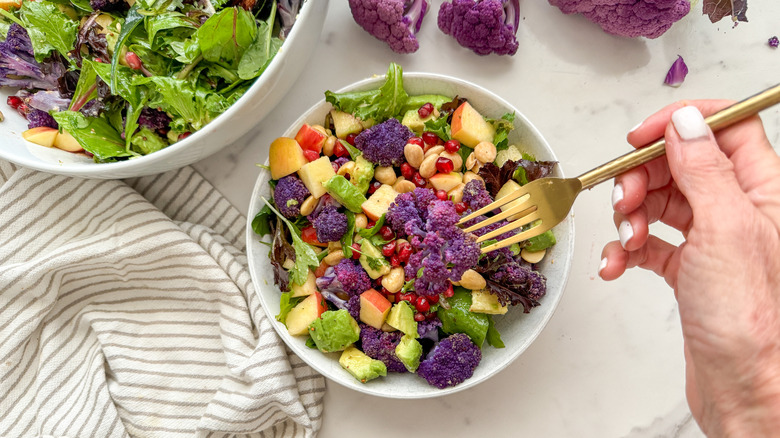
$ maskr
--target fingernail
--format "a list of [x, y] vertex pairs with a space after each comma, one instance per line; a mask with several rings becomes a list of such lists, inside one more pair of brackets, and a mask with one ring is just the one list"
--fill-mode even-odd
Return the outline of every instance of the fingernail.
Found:
[[625, 250], [627, 242], [633, 237], [633, 230], [631, 225], [628, 220], [621, 221], [618, 231], [619, 235], [619, 241]]
[[641, 127], [643, 125], [644, 121], [643, 121], [639, 123], [632, 128], [630, 129], [629, 133], [631, 133], [635, 131]]
[[622, 184], [623, 183], [617, 183], [614, 187], [612, 193], [612, 205], [614, 209], [615, 205], [623, 199], [624, 195]]
[[675, 111], [672, 115], [672, 121], [677, 132], [683, 140], [692, 140], [700, 138], [709, 137], [709, 129], [700, 111], [696, 107], [690, 106], [686, 106]]
[[603, 270], [607, 267], [608, 263], [608, 259], [605, 257], [601, 259], [601, 261], [598, 270], [599, 276]]

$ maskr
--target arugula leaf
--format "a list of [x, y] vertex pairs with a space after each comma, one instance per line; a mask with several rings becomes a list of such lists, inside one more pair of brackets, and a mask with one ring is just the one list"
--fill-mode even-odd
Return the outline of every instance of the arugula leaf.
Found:
[[731, 16], [734, 22], [747, 22], [746, 12], [747, 10], [747, 0], [704, 0], [703, 5], [703, 14], [708, 15], [708, 16], [712, 23], [716, 23], [726, 16]]
[[258, 29], [252, 14], [242, 8], [233, 7], [224, 9], [213, 15], [197, 30], [195, 37], [200, 47], [203, 56], [207, 61], [224, 64], [231, 67], [236, 67], [244, 53], [252, 44], [255, 39]]
[[[65, 59], [72, 60], [67, 54], [74, 50], [78, 29], [78, 22], [72, 20], [58, 9], [56, 5], [50, 2], [32, 1], [24, 1], [21, 6], [20, 12], [32, 41], [37, 60], [41, 61], [45, 56], [42, 50], [46, 50], [45, 54], [48, 55], [52, 48], [59, 52]], [[37, 59], [40, 54], [43, 58]]]
[[345, 258], [352, 258], [353, 249], [351, 246], [353, 242], [354, 233], [355, 227], [355, 213], [354, 213], [346, 209], [345, 214], [347, 218], [347, 229], [346, 233], [342, 236], [341, 240], [342, 250]]
[[346, 141], [341, 139], [337, 139], [347, 150], [353, 160], [357, 160], [358, 156], [362, 155], [362, 151], [361, 151]]
[[335, 93], [328, 90], [325, 94], [326, 101], [338, 109], [350, 113], [363, 120], [373, 119], [377, 121], [383, 121], [400, 113], [409, 97], [403, 86], [402, 67], [395, 63], [391, 63], [388, 69], [385, 82], [380, 88], [371, 90], [341, 93]]
[[119, 63], [119, 57], [122, 56], [123, 52], [122, 48], [124, 47], [133, 31], [143, 22], [144, 17], [139, 11], [141, 2], [135, 2], [130, 8], [121, 26], [121, 30], [114, 48], [111, 65], [111, 80], [109, 83], [113, 94], [118, 94], [118, 78], [116, 73]]
[[176, 115], [192, 126], [196, 130], [200, 129], [228, 107], [227, 103], [223, 97], [218, 94], [192, 84], [190, 82], [169, 77], [157, 76], [149, 77], [135, 76], [131, 85], [150, 85], [147, 94], [149, 99], [148, 106], [153, 107], [158, 107], [167, 112]]
[[253, 231], [261, 237], [271, 234], [272, 231], [270, 222], [273, 213], [268, 205], [265, 205], [255, 216], [251, 223]]
[[100, 118], [88, 118], [79, 112], [69, 111], [62, 111], [51, 114], [63, 129], [67, 130], [79, 143], [84, 149], [93, 154], [98, 161], [110, 161], [117, 158], [137, 155], [126, 150], [125, 141], [106, 119]]
[[364, 229], [360, 229], [358, 232], [359, 235], [365, 238], [369, 238], [373, 236], [378, 233], [381, 228], [384, 224], [385, 220], [385, 214], [383, 214], [376, 222], [372, 228]]
[[508, 148], [508, 135], [514, 128], [515, 113], [508, 113], [503, 115], [501, 119], [488, 121], [494, 126], [495, 130], [494, 140], [493, 142], [498, 151]]
[[293, 242], [292, 245], [295, 252], [295, 264], [292, 270], [290, 270], [290, 275], [292, 282], [299, 285], [303, 285], [308, 277], [309, 267], [315, 268], [319, 266], [319, 260], [317, 255], [312, 246], [302, 240], [300, 236], [300, 231], [271, 205], [269, 201], [262, 197], [261, 199], [264, 201], [271, 211], [275, 213], [289, 228]]
[[238, 65], [238, 74], [240, 78], [245, 80], [252, 79], [263, 73], [277, 53], [283, 42], [282, 40], [273, 36], [274, 21], [276, 14], [276, 2], [272, 2], [271, 12], [267, 21], [257, 21], [258, 30], [257, 35], [252, 44], [243, 55]]

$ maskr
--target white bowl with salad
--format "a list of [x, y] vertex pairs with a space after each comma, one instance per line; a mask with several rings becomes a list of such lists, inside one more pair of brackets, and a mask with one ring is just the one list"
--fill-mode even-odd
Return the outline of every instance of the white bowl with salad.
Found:
[[480, 86], [448, 76], [426, 73], [403, 73], [401, 67], [392, 63], [386, 75], [360, 81], [336, 92], [330, 92], [270, 144], [269, 157], [255, 185], [248, 217], [254, 218], [247, 228], [248, 256], [251, 275], [264, 309], [282, 338], [297, 355], [330, 380], [363, 393], [390, 398], [428, 398], [469, 388], [503, 370], [535, 340], [552, 316], [564, 290], [573, 254], [574, 228], [571, 216], [545, 235], [483, 255], [474, 234], [464, 232], [456, 221], [515, 187], [544, 176], [564, 176], [553, 151], [532, 124], [511, 104]]
[[0, 124], [0, 157], [22, 166], [47, 172], [89, 178], [115, 179], [155, 174], [184, 166], [204, 158], [235, 141], [268, 114], [290, 88], [304, 68], [321, 33], [327, 10], [328, 0], [235, 0], [231, 2], [212, 0], [69, 0], [64, 2], [45, 0], [11, 0], [0, 4], [0, 110], [4, 119]]

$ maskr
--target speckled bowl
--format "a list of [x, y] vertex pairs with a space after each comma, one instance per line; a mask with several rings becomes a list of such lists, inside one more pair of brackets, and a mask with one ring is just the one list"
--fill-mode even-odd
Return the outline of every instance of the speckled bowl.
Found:
[[281, 100], [297, 79], [308, 61], [321, 34], [328, 8], [328, 0], [307, 0], [302, 7], [297, 20], [284, 44], [269, 66], [240, 99], [225, 112], [203, 128], [187, 138], [160, 151], [133, 159], [111, 163], [96, 163], [83, 155], [65, 152], [55, 148], [48, 148], [25, 141], [20, 135], [27, 127], [27, 121], [5, 104], [7, 96], [12, 93], [8, 90], [0, 90], [1, 107], [6, 119], [0, 126], [0, 158], [4, 159], [25, 167], [47, 172], [86, 178], [117, 179], [155, 174], [182, 167], [203, 159], [235, 141], [263, 119]]
[[[506, 346], [503, 350], [484, 345], [483, 358], [472, 377], [459, 385], [442, 390], [428, 385], [425, 380], [414, 374], [388, 373], [388, 376], [361, 384], [338, 364], [339, 353], [322, 354], [319, 350], [306, 347], [303, 337], [290, 337], [284, 325], [274, 320], [279, 311], [280, 291], [273, 283], [272, 269], [268, 256], [268, 246], [261, 243], [251, 227], [251, 220], [264, 205], [261, 196], [270, 199], [269, 172], [262, 170], [254, 188], [248, 212], [249, 223], [246, 230], [250, 273], [263, 307], [279, 335], [290, 348], [307, 363], [331, 381], [363, 393], [389, 398], [410, 399], [437, 397], [466, 389], [484, 381], [506, 367], [526, 350], [544, 328], [552, 316], [561, 298], [570, 269], [574, 245], [574, 225], [571, 216], [554, 228], [557, 244], [549, 250], [541, 265], [541, 270], [547, 278], [547, 294], [541, 301], [541, 305], [524, 315], [521, 308], [511, 308], [506, 315], [493, 317]], [[549, 145], [532, 124], [512, 105], [484, 88], [456, 78], [426, 73], [404, 73], [404, 86], [409, 94], [439, 94], [466, 97], [485, 117], [498, 118], [508, 112], [515, 112], [515, 129], [510, 136], [510, 144], [521, 145], [541, 160], [558, 160]], [[331, 106], [323, 100], [315, 105], [279, 135], [293, 137], [302, 123], [321, 124]], [[339, 91], [354, 91], [375, 88], [384, 81], [384, 76], [359, 81]], [[554, 176], [563, 177], [563, 171], [557, 165]]]

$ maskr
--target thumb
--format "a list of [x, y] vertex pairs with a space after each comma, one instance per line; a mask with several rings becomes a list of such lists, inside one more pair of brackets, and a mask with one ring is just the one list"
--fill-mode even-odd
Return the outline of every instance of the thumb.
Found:
[[675, 111], [672, 115], [672, 123], [666, 128], [666, 150], [670, 171], [679, 189], [686, 198], [695, 214], [697, 210], [708, 213], [707, 217], [715, 214], [726, 206], [724, 199], [730, 200], [743, 195], [735, 175], [733, 164], [719, 147], [711, 130], [697, 107], [686, 106]]

